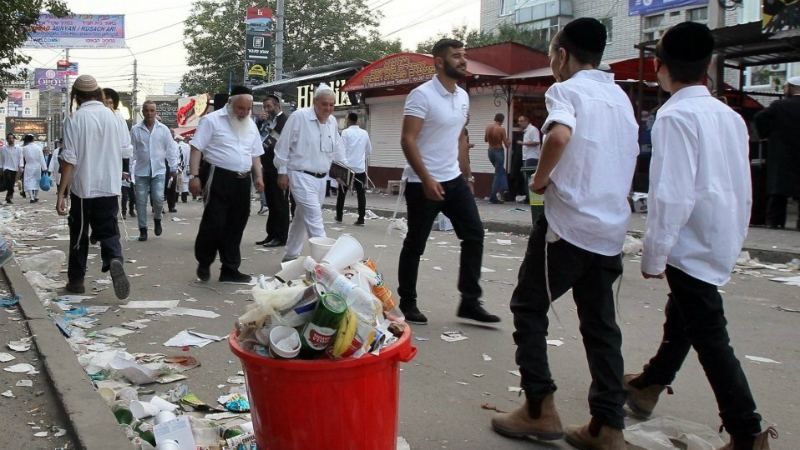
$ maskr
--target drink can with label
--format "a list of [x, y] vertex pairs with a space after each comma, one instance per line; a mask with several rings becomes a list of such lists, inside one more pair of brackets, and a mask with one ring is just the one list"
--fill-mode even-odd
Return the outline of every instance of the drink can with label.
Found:
[[301, 334], [302, 352], [301, 356], [305, 358], [311, 358], [321, 353], [332, 343], [339, 326], [347, 311], [347, 305], [345, 299], [334, 293], [329, 292], [322, 295], [315, 309], [311, 319], [304, 327]]

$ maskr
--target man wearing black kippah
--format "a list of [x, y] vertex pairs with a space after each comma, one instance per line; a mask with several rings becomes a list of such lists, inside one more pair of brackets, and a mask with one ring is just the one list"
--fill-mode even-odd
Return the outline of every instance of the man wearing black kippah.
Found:
[[743, 370], [730, 345], [719, 287], [728, 282], [747, 232], [751, 206], [751, 191], [747, 128], [741, 116], [711, 95], [703, 84], [714, 46], [713, 37], [705, 25], [687, 22], [675, 26], [665, 33], [656, 47], [656, 74], [662, 88], [672, 96], [660, 109], [652, 130], [652, 154], [647, 223], [641, 267], [644, 279], [666, 278], [671, 292], [666, 303], [664, 333], [659, 349], [640, 374], [625, 375], [625, 383], [629, 393], [628, 404], [633, 412], [642, 417], [649, 417], [660, 394], [673, 380], [691, 348], [695, 349], [716, 397], [723, 425], [733, 439], [724, 450], [765, 450], [769, 448], [768, 437], [774, 433], [773, 427], [761, 433], [761, 421]]
[[[492, 426], [498, 433], [513, 437], [554, 440], [565, 436], [570, 443], [582, 449], [625, 450], [623, 428], [625, 393], [622, 380], [624, 366], [621, 351], [621, 333], [615, 321], [615, 309], [612, 285], [622, 272], [621, 254], [630, 215], [627, 199], [638, 153], [638, 128], [630, 100], [614, 82], [613, 75], [598, 70], [606, 42], [606, 28], [596, 19], [582, 18], [571, 22], [553, 38], [550, 48], [551, 67], [557, 82], [545, 94], [548, 116], [542, 128], [545, 135], [538, 165], [530, 189], [545, 196], [545, 213], [534, 226], [511, 300], [515, 328], [516, 358], [526, 399], [525, 405], [511, 413], [494, 416]], [[592, 381], [589, 396], [591, 422], [581, 427], [569, 427], [564, 434], [554, 400], [555, 385], [548, 366], [546, 337], [550, 304], [571, 289], [576, 306]]]

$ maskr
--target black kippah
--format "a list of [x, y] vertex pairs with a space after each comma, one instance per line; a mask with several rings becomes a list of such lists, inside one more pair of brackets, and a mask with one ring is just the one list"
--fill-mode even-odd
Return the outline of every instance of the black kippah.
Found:
[[605, 26], [597, 20], [593, 18], [580, 18], [570, 22], [563, 28], [562, 32], [570, 44], [581, 50], [593, 53], [602, 53], [605, 48], [607, 38], [607, 34]]
[[667, 30], [660, 40], [660, 53], [659, 57], [667, 61], [695, 62], [704, 60], [711, 55], [715, 45], [713, 37], [709, 29], [706, 25], [693, 22], [683, 22]]
[[252, 90], [244, 86], [238, 85], [232, 88], [230, 95], [232, 96], [245, 94], [250, 95], [252, 95]]

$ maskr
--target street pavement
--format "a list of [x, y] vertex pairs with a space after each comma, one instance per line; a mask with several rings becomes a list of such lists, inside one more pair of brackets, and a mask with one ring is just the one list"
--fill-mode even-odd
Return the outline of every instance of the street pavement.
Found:
[[[507, 411], [517, 407], [523, 399], [509, 389], [518, 386], [519, 379], [515, 374], [512, 316], [507, 308], [527, 239], [525, 235], [488, 231], [485, 242], [482, 284], [486, 309], [500, 315], [504, 321], [496, 326], [475, 325], [456, 318], [459, 243], [453, 232], [433, 232], [421, 265], [418, 289], [420, 305], [431, 321], [427, 326], [415, 326], [413, 344], [420, 350], [415, 359], [401, 367], [399, 431], [413, 449], [489, 449], [572, 448], [562, 441], [550, 446], [502, 438], [491, 431], [489, 424], [494, 408]], [[200, 284], [195, 278], [193, 244], [202, 211], [201, 203], [178, 204], [178, 213], [164, 215], [164, 235], [139, 243], [135, 218], [121, 222], [127, 271], [132, 283], [130, 300], [181, 300], [181, 306], [216, 311], [220, 318], [164, 317], [141, 310], [121, 309], [111, 289], [102, 290], [81, 306], [109, 305], [113, 308], [100, 316], [94, 331], [138, 319], [151, 319], [146, 329], [120, 338], [130, 354], [140, 352], [195, 356], [203, 366], [186, 372], [188, 389], [210, 404], [232, 387], [226, 380], [242, 369], [224, 341], [185, 351], [162, 344], [181, 330], [191, 328], [204, 333], [225, 336], [251, 301], [246, 286], [217, 283], [218, 264], [212, 265], [212, 282]], [[741, 269], [723, 289], [732, 342], [747, 374], [759, 408], [767, 423], [776, 423], [781, 435], [771, 448], [786, 450], [800, 448], [800, 393], [794, 388], [800, 380], [800, 363], [796, 341], [800, 304], [800, 287], [771, 282], [769, 276], [791, 276], [799, 273], [749, 267]], [[624, 335], [623, 348], [627, 371], [638, 371], [659, 344], [667, 291], [665, 282], [642, 280], [636, 256], [626, 256], [617, 316]], [[586, 397], [590, 380], [577, 325], [574, 303], [568, 293], [553, 306], [549, 339], [561, 339], [564, 345], [548, 347], [552, 373], [559, 387], [555, 399], [564, 423], [583, 423], [589, 419]], [[674, 384], [675, 395], [664, 397], [656, 410], [657, 415], [677, 417], [716, 429], [720, 425], [714, 398], [693, 352]], [[389, 286], [396, 290], [397, 260], [403, 239], [396, 230], [389, 233], [386, 218], [369, 219], [365, 227], [354, 227], [355, 216], [347, 213], [343, 224], [333, 223], [333, 213], [328, 207], [324, 216], [329, 237], [350, 232], [362, 242], [368, 257], [375, 259]], [[18, 222], [39, 233], [24, 244], [42, 247], [53, 245], [67, 253], [65, 221], [54, 213], [54, 194], [46, 193], [39, 204], [20, 203], [12, 208], [21, 214]], [[253, 246], [254, 242], [263, 238], [266, 217], [255, 215], [259, 205], [255, 201], [242, 244], [242, 272], [270, 275], [278, 271], [282, 252]], [[489, 205], [479, 202], [485, 222], [529, 225], [530, 215], [525, 205]], [[766, 243], [784, 249], [798, 249], [799, 232], [758, 230], [777, 239]], [[370, 195], [368, 207], [378, 212], [393, 210], [397, 196]], [[93, 246], [86, 289], [95, 286], [94, 280], [107, 277], [100, 273], [99, 249]], [[439, 338], [442, 331], [459, 330], [470, 339], [449, 343]], [[174, 384], [147, 386], [158, 394], [173, 388]], [[755, 363], [744, 355], [770, 358], [778, 363]], [[353, 409], [358, 407], [357, 396], [371, 393], [353, 393]], [[109, 430], [90, 430], [101, 435]], [[512, 245], [497, 242], [510, 240]]]

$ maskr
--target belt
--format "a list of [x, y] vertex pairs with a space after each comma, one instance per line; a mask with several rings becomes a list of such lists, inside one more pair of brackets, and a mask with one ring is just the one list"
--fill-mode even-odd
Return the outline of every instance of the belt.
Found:
[[242, 179], [247, 178], [250, 176], [250, 171], [240, 172], [233, 171], [216, 166], [215, 168], [215, 172], [219, 172], [219, 173], [228, 175], [233, 177], [236, 178]]
[[320, 179], [325, 178], [328, 174], [324, 172], [320, 173], [319, 173], [308, 171], [303, 170], [302, 172], [309, 175], [313, 176]]

